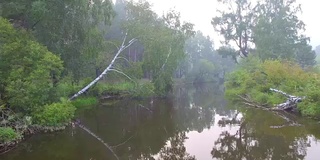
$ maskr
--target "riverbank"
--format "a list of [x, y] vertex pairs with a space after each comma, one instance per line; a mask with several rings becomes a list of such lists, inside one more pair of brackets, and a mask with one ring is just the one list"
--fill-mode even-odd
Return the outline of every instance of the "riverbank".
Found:
[[262, 62], [256, 58], [250, 57], [241, 64], [237, 70], [228, 75], [225, 83], [226, 89], [226, 95], [229, 100], [237, 102], [245, 100], [253, 103], [257, 106], [262, 106], [266, 108], [271, 108], [275, 107], [279, 104], [284, 103], [288, 98], [270, 90], [270, 88], [274, 88], [295, 96], [304, 97], [302, 102], [298, 103], [298, 111], [303, 116], [318, 119], [320, 118], [320, 98], [320, 91], [317, 86], [320, 86], [320, 74], [314, 70], [308, 69], [303, 69], [296, 63], [287, 61], [269, 60]]
[[[224, 99], [224, 93], [212, 84], [207, 84], [201, 88], [186, 86], [176, 90], [175, 94], [178, 98], [154, 98], [152, 106], [149, 99], [121, 99], [106, 101], [92, 107], [85, 108], [76, 114], [82, 124], [109, 145], [121, 160], [130, 158], [134, 159], [153, 158], [157, 160], [164, 159], [173, 159], [177, 156], [186, 155], [183, 157], [193, 156], [197, 159], [212, 159], [213, 155], [218, 159], [223, 159], [222, 154], [227, 155], [229, 159], [235, 159], [241, 157], [245, 159], [279, 159], [288, 155], [290, 159], [297, 157], [308, 160], [316, 159], [318, 154], [320, 135], [319, 124], [307, 118], [296, 117], [296, 121], [303, 126], [286, 126], [282, 128], [277, 128], [273, 126], [280, 126], [288, 124], [283, 120], [271, 112], [258, 109], [238, 107], [234, 108], [228, 105]], [[66, 160], [115, 159], [112, 153], [99, 141], [82, 129], [68, 127], [64, 130], [47, 134], [37, 134], [25, 140], [9, 153], [0, 156], [0, 160], [53, 160], [62, 159]], [[231, 146], [235, 144], [239, 147], [232, 150], [226, 150], [225, 146]], [[139, 106], [139, 104], [149, 108], [152, 112]], [[279, 152], [265, 152], [273, 149]], [[234, 153], [229, 156], [229, 152]]]
[[[112, 83], [99, 83], [82, 96], [72, 101], [70, 101], [63, 99], [58, 103], [54, 103], [50, 105], [45, 105], [41, 111], [38, 111], [29, 116], [25, 115], [23, 116], [19, 115], [8, 108], [5, 108], [0, 110], [3, 116], [0, 117], [3, 124], [0, 128], [0, 154], [5, 153], [13, 148], [27, 137], [34, 134], [52, 132], [63, 130], [69, 125], [74, 116], [76, 110], [86, 107], [91, 107], [98, 104], [100, 100], [127, 98], [144, 98], [154, 96], [154, 88], [150, 82], [144, 80], [137, 83], [130, 82]], [[60, 87], [60, 92], [66, 94], [71, 93], [80, 88], [80, 85], [67, 85], [66, 83], [62, 83]]]

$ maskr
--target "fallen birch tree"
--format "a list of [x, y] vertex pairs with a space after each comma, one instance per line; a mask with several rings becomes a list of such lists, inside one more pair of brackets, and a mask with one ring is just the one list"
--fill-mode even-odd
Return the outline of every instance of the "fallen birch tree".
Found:
[[80, 95], [85, 92], [91, 87], [95, 84], [102, 78], [106, 75], [108, 71], [114, 71], [121, 74], [125, 76], [131, 80], [132, 80], [129, 76], [122, 72], [114, 68], [113, 69], [113, 65], [118, 58], [121, 52], [122, 52], [130, 46], [135, 42], [138, 40], [136, 39], [131, 39], [125, 46], [125, 42], [126, 40], [127, 34], [126, 34], [121, 45], [116, 54], [109, 65], [108, 66], [100, 75], [86, 86], [83, 88], [78, 92], [73, 95], [69, 100], [73, 100], [74, 99]]
[[270, 91], [272, 91], [283, 95], [288, 98], [287, 99], [284, 103], [282, 103], [275, 105], [276, 108], [269, 107], [268, 105], [264, 104], [257, 104], [251, 100], [250, 96], [248, 95], [243, 96], [237, 95], [244, 101], [243, 103], [247, 105], [255, 108], [259, 108], [263, 110], [266, 110], [271, 111], [276, 115], [280, 117], [286, 121], [286, 124], [278, 126], [271, 126], [271, 128], [280, 128], [288, 126], [301, 126], [295, 119], [292, 114], [289, 113], [289, 111], [293, 112], [297, 112], [298, 111], [297, 104], [302, 101], [305, 97], [294, 96], [286, 93], [280, 90], [270, 88]]
[[290, 95], [280, 90], [275, 89], [271, 88], [269, 89], [274, 92], [279, 93], [287, 97], [287, 98], [286, 102], [276, 105], [277, 109], [281, 110], [290, 111], [294, 111], [294, 112], [298, 111], [297, 104], [302, 101], [305, 97], [301, 97]]

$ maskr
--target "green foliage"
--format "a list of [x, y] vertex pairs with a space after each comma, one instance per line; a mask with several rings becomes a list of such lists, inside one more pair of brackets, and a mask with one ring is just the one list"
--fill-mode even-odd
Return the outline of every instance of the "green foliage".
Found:
[[234, 101], [242, 100], [237, 96], [246, 96], [250, 98], [255, 102], [272, 106], [276, 104], [283, 103], [286, 99], [285, 97], [277, 93], [272, 92], [268, 89], [273, 88], [279, 89], [293, 95], [300, 96], [306, 96], [306, 99], [302, 101], [304, 102], [297, 104], [302, 114], [308, 116], [316, 117], [320, 118], [320, 102], [318, 98], [320, 96], [320, 92], [317, 88], [320, 84], [319, 77], [320, 75], [316, 73], [304, 71], [298, 64], [288, 61], [272, 60], [268, 60], [260, 63], [256, 58], [249, 58], [241, 63], [239, 69], [229, 74], [225, 83], [227, 97]]
[[[211, 22], [213, 26], [218, 33], [224, 37], [224, 41], [225, 45], [230, 45], [230, 43], [235, 44], [238, 49], [238, 56], [241, 52], [242, 55], [247, 56], [250, 43], [250, 38], [253, 34], [252, 29], [254, 22], [254, 7], [249, 0], [217, 0], [221, 3], [226, 6], [227, 6], [228, 10], [221, 10], [220, 7], [217, 11], [220, 15], [213, 18]], [[221, 7], [222, 9], [226, 7]]]
[[44, 126], [60, 126], [64, 125], [69, 122], [70, 122], [71, 118], [73, 118], [75, 111], [75, 107], [70, 101], [66, 100], [63, 100], [59, 103], [53, 103], [49, 105], [45, 105], [42, 109], [38, 111], [33, 114], [35, 124], [41, 125]]
[[121, 96], [126, 95], [135, 98], [141, 98], [150, 97], [154, 95], [155, 88], [152, 82], [141, 81], [137, 83], [128, 82], [110, 83], [98, 83], [96, 87], [98, 91], [99, 95], [117, 95]]
[[173, 75], [179, 64], [179, 62], [185, 57], [184, 47], [186, 39], [194, 34], [193, 25], [185, 22], [181, 22], [179, 13], [171, 11], [161, 17], [159, 17], [151, 8], [151, 4], [145, 1], [134, 2], [132, 1], [127, 3], [126, 10], [129, 15], [127, 21], [123, 26], [127, 30], [130, 37], [139, 37], [139, 42], [143, 45], [144, 51], [142, 68], [144, 73], [150, 76], [155, 87], [156, 94], [162, 96], [167, 94], [171, 90], [173, 81], [172, 80]]
[[6, 0], [2, 0], [0, 4], [1, 11], [0, 16], [11, 20], [14, 25], [28, 30], [32, 30], [32, 33], [38, 42], [48, 47], [49, 51], [59, 55], [64, 62], [65, 74], [69, 74], [72, 75], [73, 80], [77, 81], [85, 77], [94, 75], [90, 71], [102, 66], [100, 66], [99, 60], [107, 60], [105, 59], [101, 59], [102, 55], [106, 56], [105, 50], [106, 50], [104, 37], [104, 33], [114, 14], [112, 1], [108, 0], [95, 0], [91, 1], [83, 0], [68, 0], [64, 1], [48, 0], [20, 0], [16, 1]]
[[20, 138], [21, 138], [21, 135], [12, 129], [13, 128], [7, 127], [0, 127], [0, 144], [5, 143], [11, 142]]
[[10, 23], [2, 18], [0, 18], [0, 58], [2, 61], [0, 65], [1, 89], [0, 87], [1, 93], [5, 93], [5, 101], [12, 106], [24, 111], [30, 112], [36, 108], [50, 102], [50, 95], [53, 91], [54, 84], [58, 81], [62, 70], [62, 62], [58, 56], [54, 55], [43, 46], [33, 40], [26, 32], [14, 29], [10, 24]]
[[80, 108], [84, 107], [91, 106], [98, 104], [98, 99], [95, 97], [81, 97], [79, 98], [78, 98], [73, 101], [72, 100], [72, 105], [76, 107], [76, 108]]

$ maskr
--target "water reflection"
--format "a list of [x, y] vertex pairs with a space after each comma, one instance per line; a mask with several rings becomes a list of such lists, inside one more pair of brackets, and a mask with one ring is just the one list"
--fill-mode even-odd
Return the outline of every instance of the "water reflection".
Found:
[[[310, 120], [302, 119], [295, 119], [303, 126], [288, 126], [280, 128], [273, 128], [269, 126], [278, 126], [286, 123], [283, 119], [267, 111], [245, 108], [231, 108], [226, 106], [233, 106], [227, 103], [223, 96], [223, 88], [210, 84], [193, 87], [179, 87], [175, 89], [175, 98], [167, 99], [129, 100], [107, 101], [96, 107], [79, 112], [78, 114], [83, 124], [104, 141], [110, 145], [119, 158], [126, 160], [147, 159], [182, 160], [233, 159], [317, 159], [320, 147], [317, 143], [320, 131], [318, 124]], [[0, 160], [13, 160], [17, 159], [32, 160], [52, 159], [67, 160], [94, 160], [115, 159], [111, 152], [102, 144], [93, 137], [82, 130], [78, 129], [70, 129], [57, 133], [33, 136], [14, 150], [8, 154], [0, 156]]]

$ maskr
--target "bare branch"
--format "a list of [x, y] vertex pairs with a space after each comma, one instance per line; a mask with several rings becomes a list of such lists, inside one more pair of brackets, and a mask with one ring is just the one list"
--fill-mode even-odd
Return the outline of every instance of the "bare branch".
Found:
[[116, 69], [112, 68], [113, 69], [109, 69], [109, 71], [114, 71], [123, 75], [129, 79], [130, 80], [134, 82], [135, 83], [136, 83], [133, 79], [123, 72], [120, 71]]
[[123, 57], [119, 57], [121, 56], [117, 57], [117, 59], [123, 59], [130, 64], [130, 61], [127, 59]]

